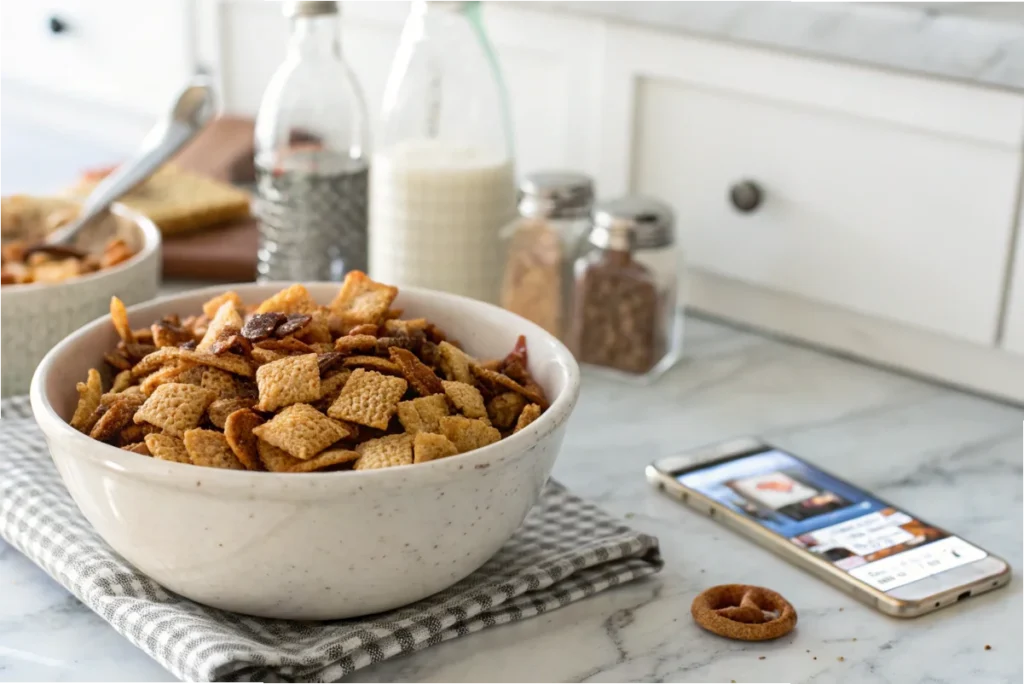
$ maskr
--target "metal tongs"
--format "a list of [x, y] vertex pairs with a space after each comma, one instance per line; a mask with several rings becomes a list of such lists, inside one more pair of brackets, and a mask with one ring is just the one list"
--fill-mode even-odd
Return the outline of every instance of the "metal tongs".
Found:
[[100, 182], [84, 201], [79, 215], [74, 221], [49, 233], [42, 244], [34, 246], [29, 251], [46, 251], [69, 252], [77, 251], [71, 244], [83, 229], [93, 220], [104, 213], [111, 204], [146, 180], [202, 130], [212, 117], [214, 106], [213, 91], [207, 75], [198, 74], [180, 94], [169, 114], [150, 130], [137, 153]]

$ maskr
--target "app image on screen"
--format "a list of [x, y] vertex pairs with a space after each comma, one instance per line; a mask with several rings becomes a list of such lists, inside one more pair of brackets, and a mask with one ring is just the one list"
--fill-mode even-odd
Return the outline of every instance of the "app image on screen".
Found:
[[791, 455], [772, 449], [685, 472], [676, 476], [681, 483], [750, 518], [802, 548], [822, 557], [870, 586], [886, 591], [958, 566], [982, 559], [987, 553], [940, 529], [926, 524], [881, 502], [855, 487], [833, 478]]

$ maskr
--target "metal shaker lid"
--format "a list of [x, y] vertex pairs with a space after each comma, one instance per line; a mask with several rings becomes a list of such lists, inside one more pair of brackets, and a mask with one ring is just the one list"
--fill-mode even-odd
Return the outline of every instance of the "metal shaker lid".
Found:
[[519, 210], [522, 215], [533, 217], [541, 216], [553, 218], [580, 218], [589, 216], [594, 202], [594, 183], [590, 177], [579, 172], [561, 171], [559, 172], [539, 172], [526, 175], [521, 182], [519, 188], [520, 197]]
[[601, 203], [594, 210], [594, 227], [590, 236], [590, 243], [602, 248], [623, 249], [627, 246], [641, 249], [655, 249], [669, 246], [674, 243], [674, 212], [667, 204], [653, 198], [642, 196], [627, 196], [622, 198]]
[[334, 14], [338, 14], [340, 10], [339, 3], [333, 0], [295, 0], [284, 3], [283, 10], [284, 15], [289, 18], [318, 16]]

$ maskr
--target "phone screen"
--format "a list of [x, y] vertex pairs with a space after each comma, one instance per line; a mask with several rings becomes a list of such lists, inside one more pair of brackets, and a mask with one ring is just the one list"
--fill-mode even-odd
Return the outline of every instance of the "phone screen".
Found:
[[986, 552], [941, 529], [925, 523], [853, 486], [829, 475], [791, 454], [771, 448], [761, 451], [704, 464], [672, 474], [680, 483], [757, 522], [765, 528], [789, 540], [796, 546], [827, 560], [853, 577], [879, 590], [887, 591], [987, 557]]

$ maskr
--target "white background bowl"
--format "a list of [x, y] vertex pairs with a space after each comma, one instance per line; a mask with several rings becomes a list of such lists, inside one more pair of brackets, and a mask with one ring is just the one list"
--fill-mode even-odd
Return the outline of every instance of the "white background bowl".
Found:
[[[127, 452], [87, 438], [66, 424], [77, 402], [75, 385], [117, 340], [108, 318], [96, 320], [57, 345], [39, 365], [31, 389], [32, 408], [66, 486], [87, 519], [117, 552], [164, 587], [203, 604], [254, 615], [294, 619], [335, 619], [383, 611], [417, 601], [450, 586], [479, 568], [507, 541], [535, 503], [553, 465], [579, 391], [579, 370], [570, 352], [546, 331], [503, 309], [457, 296], [409, 288], [402, 291], [396, 303], [408, 317], [427, 317], [480, 358], [503, 357], [521, 333], [527, 336], [530, 369], [551, 398], [552, 406], [528, 428], [497, 443], [469, 453], [423, 464], [378, 470], [295, 474], [228, 471], [167, 462]], [[168, 313], [198, 313], [203, 302], [228, 288], [216, 286], [130, 308], [131, 325], [137, 329]], [[248, 304], [262, 301], [283, 284], [232, 286]], [[306, 285], [318, 302], [327, 303], [337, 292], [338, 284]]]
[[159, 230], [150, 220], [119, 205], [114, 205], [113, 212], [120, 221], [128, 223], [126, 237], [135, 243], [138, 251], [129, 259], [111, 268], [62, 282], [50, 284], [9, 285], [0, 288], [0, 397], [26, 393], [35, 368], [44, 355], [57, 343], [88, 322], [108, 311], [111, 297], [116, 295], [128, 305], [152, 299], [157, 293], [160, 277], [161, 255], [161, 238]]

